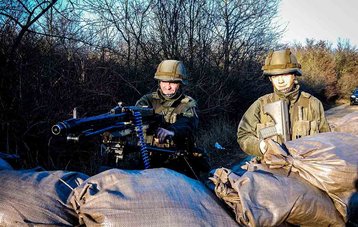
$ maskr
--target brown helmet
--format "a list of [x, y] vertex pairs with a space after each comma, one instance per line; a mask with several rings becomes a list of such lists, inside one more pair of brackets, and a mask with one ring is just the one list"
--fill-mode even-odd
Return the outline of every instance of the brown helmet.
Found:
[[271, 76], [283, 74], [294, 74], [300, 76], [302, 75], [301, 66], [298, 62], [296, 57], [295, 55], [291, 53], [290, 48], [285, 50], [273, 51], [271, 50], [266, 58], [264, 66], [262, 68], [264, 77], [265, 76]]
[[163, 60], [158, 66], [154, 78], [160, 81], [181, 82], [182, 84], [186, 84], [187, 82], [187, 73], [184, 65], [181, 61], [173, 60]]

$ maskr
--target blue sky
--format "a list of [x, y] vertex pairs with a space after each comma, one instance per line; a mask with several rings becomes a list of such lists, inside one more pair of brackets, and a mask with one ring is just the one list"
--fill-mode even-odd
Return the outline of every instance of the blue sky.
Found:
[[327, 40], [334, 44], [337, 43], [338, 38], [349, 39], [351, 44], [358, 47], [358, 0], [282, 0], [279, 11], [279, 13], [282, 23], [287, 24], [287, 29], [281, 40], [288, 43], [299, 42], [304, 44], [306, 38], [313, 38], [317, 40]]

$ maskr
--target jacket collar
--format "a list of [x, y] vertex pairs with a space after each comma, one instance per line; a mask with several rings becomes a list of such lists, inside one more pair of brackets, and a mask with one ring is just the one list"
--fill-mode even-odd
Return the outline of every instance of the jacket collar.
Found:
[[285, 93], [281, 92], [274, 88], [274, 92], [276, 96], [278, 96], [279, 99], [283, 99], [292, 104], [297, 102], [300, 94], [300, 86], [296, 84], [292, 90], [292, 91]]
[[162, 105], [166, 107], [170, 107], [176, 102], [182, 99], [183, 95], [182, 91], [180, 88], [173, 97], [168, 97], [164, 95], [160, 89], [159, 87], [157, 90], [157, 93]]

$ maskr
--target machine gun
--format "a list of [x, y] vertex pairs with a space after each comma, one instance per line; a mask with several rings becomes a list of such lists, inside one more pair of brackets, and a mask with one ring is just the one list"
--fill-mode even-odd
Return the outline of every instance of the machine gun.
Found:
[[[144, 164], [144, 168], [150, 168], [150, 162], [148, 150], [158, 149], [149, 147], [145, 140], [145, 134], [158, 127], [161, 121], [161, 116], [154, 114], [154, 110], [150, 108], [131, 106], [124, 106], [120, 105], [110, 110], [110, 112], [94, 116], [82, 118], [77, 118], [75, 109], [73, 118], [59, 122], [52, 126], [51, 130], [54, 135], [59, 136], [66, 136], [67, 141], [72, 141], [77, 142], [96, 135], [101, 135], [102, 137], [101, 153], [111, 154], [115, 160], [115, 164], [117, 164], [123, 159], [124, 153], [124, 149], [130, 147], [139, 147], [142, 160]], [[159, 149], [160, 151], [171, 152], [175, 152], [170, 150]]]
[[[83, 118], [77, 118], [77, 114], [74, 110], [74, 118], [59, 122], [52, 126], [51, 130], [54, 135], [66, 137], [67, 141], [77, 142], [88, 139], [89, 137], [98, 136], [102, 137], [100, 153], [106, 158], [109, 166], [121, 167], [120, 164], [129, 162], [136, 167], [140, 158], [145, 169], [150, 168], [151, 164], [150, 158], [154, 152], [156, 158], [165, 158], [170, 156], [173, 159], [179, 157], [183, 157], [187, 162], [186, 157], [188, 150], [176, 147], [174, 141], [169, 138], [167, 144], [173, 145], [168, 147], [159, 147], [155, 145], [153, 136], [158, 127], [162, 127], [164, 121], [162, 115], [155, 114], [153, 109], [149, 108], [132, 106], [122, 106], [121, 104], [107, 113]], [[130, 168], [130, 166], [126, 166], [123, 168]]]

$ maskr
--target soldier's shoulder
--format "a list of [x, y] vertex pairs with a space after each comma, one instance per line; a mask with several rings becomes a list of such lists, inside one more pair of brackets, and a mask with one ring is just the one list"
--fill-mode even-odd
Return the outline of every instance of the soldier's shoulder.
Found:
[[304, 98], [308, 98], [309, 99], [310, 98], [317, 99], [309, 93], [302, 91], [301, 94]]
[[138, 100], [151, 100], [153, 96], [152, 93], [149, 93], [144, 95]]
[[181, 100], [180, 101], [180, 105], [179, 103], [180, 109], [182, 109], [184, 112], [194, 108], [194, 110], [197, 106], [197, 105], [196, 101], [191, 97], [186, 95], [185, 94]]
[[153, 100], [160, 99], [160, 98], [156, 92], [151, 92], [153, 93], [149, 93], [144, 95], [140, 98], [140, 100], [144, 100], [152, 102], [151, 101]]
[[148, 93], [148, 98], [155, 99], [160, 99], [159, 94], [158, 96], [158, 92], [153, 92], [149, 94]]
[[316, 102], [321, 103], [321, 101], [316, 97], [309, 93], [302, 91], [301, 94], [301, 96], [305, 98], [310, 100], [312, 102]]
[[318, 98], [314, 96], [309, 93], [305, 92], [302, 91], [301, 94], [302, 97], [306, 99], [307, 99], [311, 106], [312, 105], [320, 105], [322, 103]]
[[148, 106], [152, 105], [153, 101], [157, 98], [154, 97], [157, 96], [153, 93], [149, 93], [144, 95], [136, 102], [136, 106]]
[[195, 99], [187, 95], [184, 95], [184, 97], [181, 101], [181, 103], [186, 104], [192, 106], [194, 105], [195, 107], [196, 103]]
[[257, 102], [261, 102], [265, 103], [272, 102], [274, 99], [274, 93], [268, 93], [270, 94], [266, 94], [260, 97], [255, 101]]
[[195, 100], [191, 97], [187, 95], [184, 95], [184, 97], [181, 101], [179, 109], [181, 109], [181, 111], [185, 117], [198, 117], [196, 110], [197, 104]]

